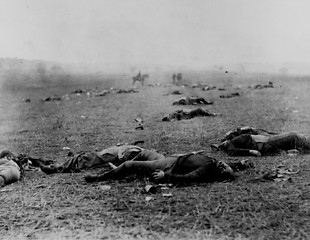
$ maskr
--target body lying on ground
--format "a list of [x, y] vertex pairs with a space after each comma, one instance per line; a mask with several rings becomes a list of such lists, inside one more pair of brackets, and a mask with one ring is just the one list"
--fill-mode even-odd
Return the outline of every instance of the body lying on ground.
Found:
[[17, 181], [21, 178], [21, 169], [18, 163], [17, 162], [17, 158], [14, 154], [9, 151], [2, 151], [0, 154], [0, 188]]
[[139, 91], [135, 89], [120, 89], [115, 92], [117, 93], [138, 93]]
[[252, 156], [271, 155], [276, 154], [282, 151], [296, 150], [299, 152], [309, 153], [310, 149], [310, 141], [305, 137], [301, 135], [294, 132], [287, 132], [274, 135], [266, 135], [246, 134], [242, 134], [231, 139], [223, 141], [222, 143], [218, 145], [218, 149], [227, 152], [231, 156]]
[[230, 163], [230, 166], [226, 163], [202, 154], [189, 153], [181, 156], [170, 156], [162, 159], [151, 161], [131, 161], [125, 162], [116, 168], [103, 174], [87, 175], [85, 177], [86, 182], [90, 182], [122, 179], [130, 175], [135, 174], [145, 176], [149, 176], [156, 181], [170, 183], [182, 183], [205, 182], [209, 182], [229, 180], [235, 179], [236, 175], [234, 171], [240, 170], [244, 170], [246, 167], [251, 165], [246, 162], [240, 162]]
[[163, 117], [162, 121], [172, 121], [176, 120], [189, 119], [200, 116], [216, 116], [219, 114], [213, 113], [212, 113], [206, 109], [198, 108], [196, 109], [190, 110], [186, 110], [180, 109], [182, 110], [177, 110], [174, 112], [167, 115]]
[[233, 93], [232, 93], [224, 95], [220, 95], [220, 98], [228, 98], [240, 96], [241, 95], [237, 92]]
[[259, 128], [256, 128], [248, 126], [242, 126], [227, 132], [228, 133], [225, 133], [224, 137], [225, 138], [221, 139], [221, 143], [222, 142], [226, 140], [230, 140], [234, 138], [243, 134], [260, 135], [274, 135], [279, 133], [274, 132]]
[[173, 105], [192, 105], [203, 104], [210, 105], [214, 103], [212, 102], [210, 102], [205, 99], [206, 98], [200, 97], [183, 97], [178, 100], [174, 102], [173, 101]]
[[145, 161], [154, 160], [159, 159], [165, 157], [154, 150], [144, 149], [140, 147], [135, 145], [131, 145], [123, 144], [124, 145], [115, 146], [105, 149], [99, 152], [83, 152], [75, 155], [70, 159], [61, 164], [57, 165], [46, 166], [41, 163], [40, 167], [42, 171], [48, 174], [55, 173], [62, 173], [79, 172], [82, 170], [98, 168], [102, 168], [109, 167], [109, 163], [118, 165], [126, 161], [134, 160]]
[[259, 84], [252, 86], [253, 85], [249, 86], [249, 88], [258, 89], [269, 88], [273, 88], [274, 86], [273, 87], [273, 82], [269, 81], [271, 82], [267, 82], [269, 83], [264, 85]]

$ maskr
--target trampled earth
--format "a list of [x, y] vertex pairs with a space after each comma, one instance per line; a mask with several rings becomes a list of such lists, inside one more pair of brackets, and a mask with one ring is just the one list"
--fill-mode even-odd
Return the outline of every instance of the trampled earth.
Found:
[[[84, 75], [53, 78], [37, 81], [24, 80], [24, 75], [18, 75], [13, 79], [2, 74], [0, 114], [1, 150], [7, 149], [17, 154], [24, 153], [28, 155], [62, 162], [69, 158], [67, 148], [74, 152], [99, 150], [121, 143], [144, 141], [140, 146], [157, 150], [165, 155], [203, 150], [212, 157], [228, 161], [235, 160], [222, 153], [211, 150], [210, 144], [218, 142], [227, 131], [242, 126], [250, 126], [278, 132], [294, 131], [310, 136], [310, 77], [305, 77], [256, 74], [191, 72], [184, 75], [186, 86], [173, 85], [169, 74], [151, 73], [144, 86], [136, 85], [136, 91], [117, 93], [116, 89], [128, 89], [132, 87], [130, 76], [116, 75], [96, 76]], [[89, 184], [84, 181], [85, 173], [101, 171], [93, 170], [79, 173], [47, 175], [40, 171], [26, 171], [23, 179], [0, 190], [1, 205], [0, 216], [0, 239], [117, 239], [122, 238], [163, 239], [310, 239], [310, 224], [309, 155], [288, 155], [284, 153], [273, 157], [239, 157], [253, 161], [255, 168], [242, 172], [236, 181], [230, 182], [163, 187], [146, 179], [131, 177], [121, 181], [112, 181]], [[220, 113], [215, 117], [199, 117], [182, 121], [162, 122], [163, 116], [178, 109], [192, 109], [198, 106], [176, 106], [171, 104], [181, 96], [169, 93], [180, 91], [182, 96], [199, 96], [215, 103], [203, 107], [214, 113]], [[283, 169], [298, 169], [298, 173], [273, 181], [247, 181], [279, 167]], [[195, 83], [215, 85], [217, 88], [207, 91], [190, 86]], [[154, 184], [157, 189], [157, 194], [145, 194], [142, 189], [149, 183]], [[264, 84], [273, 81], [273, 88], [253, 89], [248, 86], [255, 84]], [[236, 93], [240, 94], [230, 98], [220, 98], [220, 95]], [[143, 129], [138, 128], [137, 117], [143, 121]], [[103, 95], [94, 95], [107, 89]]]

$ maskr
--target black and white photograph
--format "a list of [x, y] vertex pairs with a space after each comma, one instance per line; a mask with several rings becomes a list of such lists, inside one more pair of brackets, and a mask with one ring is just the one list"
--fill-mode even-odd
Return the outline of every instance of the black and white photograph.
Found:
[[61, 240], [82, 239], [88, 240], [121, 239], [181, 240], [190, 239], [209, 240], [282, 239], [310, 239], [310, 26], [310, 2], [304, 0], [66, 0], [0, 0], [0, 240]]

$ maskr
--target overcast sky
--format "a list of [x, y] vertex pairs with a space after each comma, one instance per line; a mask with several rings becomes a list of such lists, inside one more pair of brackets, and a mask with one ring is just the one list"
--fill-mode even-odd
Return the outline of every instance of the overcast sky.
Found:
[[43, 59], [71, 63], [80, 63], [100, 65], [107, 64], [151, 64], [201, 66], [223, 63], [256, 62], [310, 62], [310, 1], [294, 0], [119, 0], [0, 0], [0, 57], [13, 57], [31, 59]]

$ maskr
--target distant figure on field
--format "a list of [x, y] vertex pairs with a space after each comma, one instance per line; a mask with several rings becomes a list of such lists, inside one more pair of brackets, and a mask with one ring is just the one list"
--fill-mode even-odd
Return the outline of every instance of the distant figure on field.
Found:
[[137, 75], [137, 76], [132, 77], [133, 81], [133, 87], [136, 81], [137, 82], [141, 82], [141, 85], [144, 86], [144, 82], [148, 77], [149, 79], [149, 75], [147, 74], [145, 74], [141, 75], [140, 71]]
[[61, 164], [57, 165], [53, 165], [47, 166], [43, 164], [40, 165], [41, 170], [47, 174], [58, 173], [62, 173], [79, 172], [83, 170], [98, 168], [102, 168], [109, 167], [110, 163], [118, 165], [126, 161], [134, 160], [145, 161], [152, 160], [156, 160], [164, 157], [163, 155], [158, 153], [154, 150], [150, 150], [144, 149], [138, 146], [123, 144], [125, 145], [114, 146], [103, 150], [99, 152], [83, 152], [79, 154], [74, 155], [71, 159]]
[[181, 82], [183, 78], [182, 73], [177, 73], [177, 84], [181, 84], [179, 83]]
[[175, 74], [175, 72], [172, 76], [173, 84], [178, 85], [179, 85], [182, 80], [182, 73], [179, 73]]
[[177, 75], [174, 73], [173, 72], [172, 79], [173, 84], [176, 84], [177, 82]]
[[190, 153], [188, 154], [184, 154], [180, 156], [171, 156], [161, 159], [153, 161], [129, 161], [122, 164], [118, 167], [103, 174], [87, 175], [85, 177], [86, 182], [92, 183], [91, 182], [122, 179], [129, 175], [134, 174], [145, 176], [151, 176], [153, 180], [161, 182], [172, 183], [182, 183], [205, 182], [209, 182], [230, 180], [234, 180], [236, 176], [234, 171], [243, 170], [248, 167], [252, 167], [252, 165], [245, 161], [241, 162], [229, 163], [229, 164], [204, 155], [200, 153]]
[[209, 86], [208, 84], [207, 86], [203, 86], [202, 89], [204, 91], [206, 91], [216, 89], [216, 86], [212, 85]]

